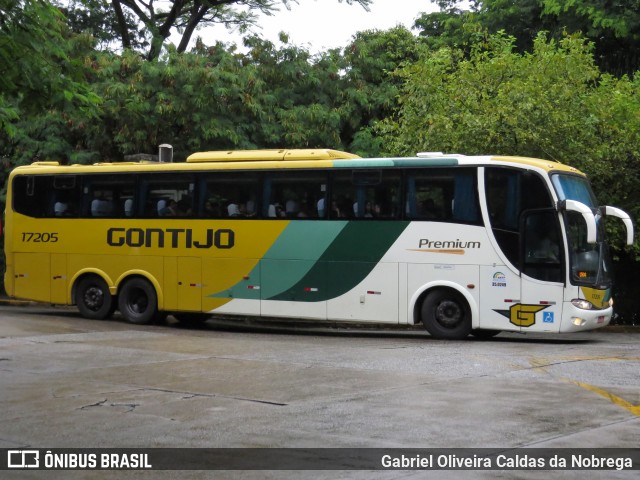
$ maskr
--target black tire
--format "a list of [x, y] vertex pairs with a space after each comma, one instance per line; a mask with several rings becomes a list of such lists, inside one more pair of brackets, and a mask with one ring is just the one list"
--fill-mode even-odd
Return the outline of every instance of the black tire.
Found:
[[471, 316], [469, 306], [463, 296], [457, 292], [443, 289], [434, 291], [428, 294], [422, 305], [422, 323], [426, 330], [435, 338], [439, 339], [458, 340], [463, 339], [471, 333]]
[[101, 320], [110, 317], [113, 313], [115, 309], [115, 301], [109, 290], [107, 283], [100, 277], [96, 275], [88, 275], [81, 278], [77, 284], [75, 290], [75, 302], [80, 313], [84, 318]]
[[130, 323], [137, 324], [148, 324], [155, 321], [158, 313], [157, 304], [157, 295], [155, 290], [151, 283], [144, 279], [140, 278], [132, 278], [124, 283], [118, 295], [118, 307], [124, 319]]
[[482, 329], [475, 329], [471, 331], [472, 335], [477, 338], [483, 340], [491, 339], [497, 335], [501, 332], [500, 330]]

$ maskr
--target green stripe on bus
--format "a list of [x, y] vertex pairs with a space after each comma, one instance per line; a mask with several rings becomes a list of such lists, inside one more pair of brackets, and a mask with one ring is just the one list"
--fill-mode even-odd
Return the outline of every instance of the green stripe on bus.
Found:
[[409, 159], [394, 159], [393, 164], [397, 167], [444, 167], [455, 166], [459, 163], [457, 159], [453, 158], [411, 158]]
[[396, 167], [448, 167], [458, 165], [459, 161], [455, 158], [430, 158], [414, 157], [412, 158], [392, 158], [352, 160], [338, 160], [333, 163], [335, 168], [373, 168]]
[[317, 222], [313, 221], [291, 221], [256, 266], [247, 276], [251, 278], [260, 278], [260, 290], [247, 290], [246, 285], [242, 281], [229, 289], [209, 295], [210, 297], [221, 298], [231, 297], [249, 299], [266, 298], [280, 294], [299, 282], [311, 269], [348, 223], [344, 221]]
[[306, 277], [323, 254], [330, 246], [349, 223], [345, 221], [326, 221], [321, 222], [293, 221], [280, 236], [271, 249], [267, 251], [260, 263], [262, 298], [270, 298], [287, 291]]
[[[264, 299], [274, 300], [323, 301], [338, 297], [352, 289], [366, 277], [407, 227], [410, 222], [356, 221], [349, 223], [340, 233], [335, 240], [302, 279], [288, 289], [275, 296], [263, 296]], [[309, 288], [317, 288], [318, 292], [309, 292]]]

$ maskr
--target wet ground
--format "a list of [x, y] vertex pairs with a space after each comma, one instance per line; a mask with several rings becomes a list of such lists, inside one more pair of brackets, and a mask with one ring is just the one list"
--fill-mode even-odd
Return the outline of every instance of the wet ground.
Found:
[[[171, 318], [163, 325], [137, 326], [118, 321], [93, 321], [80, 318], [74, 309], [31, 305], [27, 307], [0, 305], [0, 448], [140, 447], [397, 448], [637, 448], [640, 444], [640, 336], [620, 328], [572, 335], [536, 335], [502, 334], [492, 340], [436, 341], [420, 330], [365, 329], [283, 323], [272, 329], [264, 322], [208, 321], [201, 329], [180, 328]], [[12, 478], [374, 478], [477, 478], [549, 478], [549, 472], [360, 472], [173, 472], [12, 472]], [[554, 478], [635, 478], [637, 472], [568, 472], [554, 472]]]

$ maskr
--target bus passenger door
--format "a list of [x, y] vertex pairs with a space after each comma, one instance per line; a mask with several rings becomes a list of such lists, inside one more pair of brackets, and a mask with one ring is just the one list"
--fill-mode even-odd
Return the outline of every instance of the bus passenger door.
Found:
[[203, 288], [202, 282], [201, 261], [201, 257], [179, 257], [178, 260], [177, 305], [177, 309], [181, 311], [201, 311]]
[[26, 298], [34, 301], [47, 302], [51, 301], [50, 253], [16, 253], [14, 256], [14, 295], [18, 298]]
[[524, 212], [521, 219], [521, 265], [522, 270], [519, 321], [522, 332], [558, 332], [560, 327], [564, 295], [564, 284], [566, 273], [564, 267], [564, 250], [558, 216], [557, 212], [553, 209], [542, 209]]

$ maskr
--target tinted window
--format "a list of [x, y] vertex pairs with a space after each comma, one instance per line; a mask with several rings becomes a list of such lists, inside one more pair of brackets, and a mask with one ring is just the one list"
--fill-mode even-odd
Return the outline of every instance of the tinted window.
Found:
[[415, 220], [422, 220], [477, 224], [481, 223], [477, 192], [476, 169], [445, 170], [439, 169], [422, 169], [420, 170], [408, 170], [407, 175], [407, 189], [405, 206], [407, 218]]
[[194, 194], [195, 186], [193, 174], [169, 173], [153, 175], [143, 175], [140, 179], [140, 189], [136, 207], [138, 215], [148, 218], [161, 217], [190, 217], [194, 215]]
[[200, 216], [207, 218], [248, 218], [255, 217], [259, 212], [260, 187], [258, 174], [254, 172], [237, 172], [233, 173], [220, 172], [208, 174], [203, 174], [199, 183], [200, 194]]
[[88, 175], [83, 178], [83, 186], [82, 217], [89, 217], [123, 218], [135, 216], [136, 211], [135, 206], [135, 178], [131, 175], [121, 175]]
[[333, 174], [333, 180], [331, 188], [331, 203], [329, 207], [329, 216], [333, 219], [399, 219], [401, 214], [400, 199], [401, 176], [399, 172], [380, 170], [355, 170], [353, 171], [338, 171]]
[[485, 184], [486, 198], [492, 229], [495, 237], [502, 250], [513, 265], [520, 268], [519, 249], [520, 236], [519, 234], [521, 214], [527, 210], [549, 208], [553, 207], [552, 199], [545, 183], [541, 177], [533, 172], [497, 167], [487, 167], [485, 171]]
[[524, 258], [523, 273], [533, 278], [545, 281], [563, 282], [563, 250], [558, 222], [558, 215], [555, 210], [549, 209], [541, 211], [531, 211], [523, 216], [523, 238]]
[[53, 179], [52, 176], [19, 175], [14, 178], [12, 187], [13, 189], [13, 209], [17, 212], [29, 216], [38, 218], [45, 217], [53, 214], [53, 204], [50, 200], [50, 194]]
[[326, 206], [328, 186], [326, 172], [290, 172], [282, 172], [270, 173], [266, 176], [264, 184], [264, 196], [262, 212], [263, 218], [289, 218], [293, 219], [326, 218], [327, 211]]

